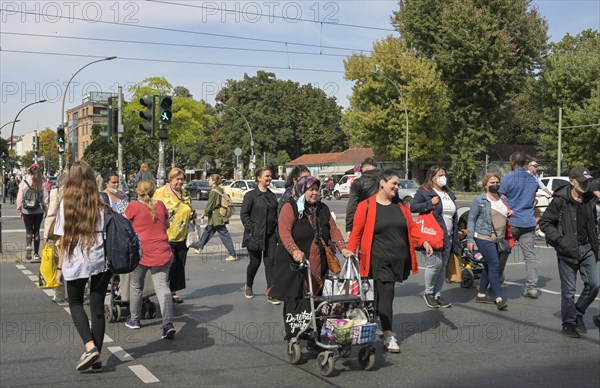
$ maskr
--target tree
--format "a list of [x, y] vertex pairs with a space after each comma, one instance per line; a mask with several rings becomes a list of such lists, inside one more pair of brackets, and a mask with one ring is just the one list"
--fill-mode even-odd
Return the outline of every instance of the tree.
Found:
[[[305, 153], [318, 153], [344, 150], [347, 146], [347, 137], [340, 128], [341, 118], [341, 108], [334, 98], [327, 96], [324, 91], [309, 85], [303, 85], [287, 80], [278, 80], [273, 73], [258, 71], [255, 77], [245, 74], [243, 80], [229, 80], [224, 88], [216, 95], [218, 124], [216, 129], [209, 134], [213, 140], [219, 141], [214, 150], [219, 159], [223, 161], [227, 170], [232, 166], [233, 149], [241, 147], [244, 156], [242, 162], [247, 165], [250, 152], [250, 131], [252, 132], [254, 143], [254, 151], [257, 156], [257, 165], [263, 164], [259, 161], [261, 155], [266, 154], [268, 165], [273, 166], [285, 163]], [[232, 108], [223, 105], [219, 105], [221, 101]]]
[[46, 163], [50, 166], [50, 170], [57, 170], [59, 157], [57, 143], [57, 137], [56, 132], [48, 128], [47, 128], [39, 133], [39, 154], [44, 156]]
[[193, 96], [190, 91], [186, 87], [182, 86], [176, 86], [173, 90], [173, 95], [176, 97], [180, 97], [193, 98]]
[[28, 151], [23, 155], [19, 158], [19, 163], [20, 165], [28, 168], [32, 164], [34, 163], [35, 151], [33, 150], [29, 150], [31, 151]]
[[527, 78], [532, 76], [539, 64], [546, 48], [546, 22], [532, 6], [532, 0], [449, 0], [445, 1], [429, 0], [402, 0], [393, 22], [410, 46], [426, 57], [434, 60], [442, 75], [442, 80], [448, 85], [451, 100], [450, 109], [451, 128], [454, 135], [451, 147], [452, 171], [457, 178], [465, 179], [468, 184], [480, 162], [476, 160], [478, 154], [487, 151], [489, 146], [510, 131], [511, 116], [515, 107], [515, 98], [525, 87]]
[[[400, 39], [390, 36], [374, 44], [372, 56], [354, 55], [345, 60], [345, 78], [356, 81], [350, 101], [350, 107], [344, 118], [344, 129], [350, 136], [352, 143], [373, 147], [377, 154], [395, 160], [404, 160], [405, 152], [406, 120], [403, 101], [394, 84], [397, 85], [405, 99], [409, 118], [409, 147], [410, 165], [417, 166], [420, 161], [440, 157], [445, 150], [444, 141], [448, 134], [447, 108], [449, 103], [446, 86], [441, 82], [434, 63], [430, 60], [420, 58], [412, 51], [407, 49], [406, 44]], [[374, 72], [378, 65], [378, 73]]]
[[557, 153], [558, 110], [562, 108], [562, 127], [583, 126], [587, 127], [567, 129], [563, 130], [562, 150], [564, 162], [568, 169], [577, 165], [600, 165], [600, 159], [596, 150], [600, 149], [600, 138], [598, 127], [589, 125], [597, 124], [600, 116], [600, 56], [596, 53], [600, 52], [600, 35], [598, 31], [586, 30], [575, 36], [567, 35], [559, 42], [551, 45], [551, 54], [547, 57], [546, 65], [539, 75], [539, 86], [545, 106], [542, 123], [542, 135], [539, 139], [539, 145], [547, 156], [556, 161]]

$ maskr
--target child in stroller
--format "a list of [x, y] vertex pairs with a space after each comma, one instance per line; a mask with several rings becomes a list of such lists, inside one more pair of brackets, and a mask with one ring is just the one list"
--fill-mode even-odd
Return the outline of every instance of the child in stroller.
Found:
[[[458, 234], [459, 240], [461, 268], [461, 280], [460, 284], [462, 288], [471, 288], [475, 279], [479, 279], [484, 269], [484, 260], [482, 254], [476, 249], [472, 251], [468, 250], [466, 239], [467, 231], [466, 228], [459, 230]], [[500, 278], [501, 284], [504, 283], [505, 277], [504, 272], [502, 272]]]

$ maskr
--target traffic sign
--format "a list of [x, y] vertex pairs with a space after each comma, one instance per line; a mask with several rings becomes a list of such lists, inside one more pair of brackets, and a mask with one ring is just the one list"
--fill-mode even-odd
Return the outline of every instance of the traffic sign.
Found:
[[236, 156], [240, 156], [242, 152], [243, 151], [239, 148], [235, 148], [234, 151], [234, 155]]

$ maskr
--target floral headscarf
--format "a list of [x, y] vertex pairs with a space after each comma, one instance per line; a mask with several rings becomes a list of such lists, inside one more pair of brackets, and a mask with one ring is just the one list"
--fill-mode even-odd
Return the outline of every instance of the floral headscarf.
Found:
[[[297, 206], [300, 219], [304, 212], [306, 204], [305, 201], [305, 192], [312, 186], [316, 183], [318, 188], [320, 185], [320, 181], [316, 177], [312, 176], [306, 176], [299, 179], [294, 188], [296, 195], [299, 197], [297, 201]], [[309, 207], [309, 211], [314, 210]]]

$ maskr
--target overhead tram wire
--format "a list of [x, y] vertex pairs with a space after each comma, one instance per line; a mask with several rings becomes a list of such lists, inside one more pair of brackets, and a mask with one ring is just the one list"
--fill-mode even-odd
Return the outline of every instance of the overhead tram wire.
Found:
[[[163, 59], [141, 58], [119, 56], [118, 59], [122, 60], [138, 61], [149, 62], [170, 63], [195, 65], [216, 66], [241, 67], [264, 69], [286, 70], [313, 72], [328, 73], [335, 73], [344, 74], [344, 71], [327, 69], [304, 68], [280, 66], [272, 66], [245, 64], [220, 63], [212, 62], [188, 61]], [[34, 54], [39, 55], [47, 55], [64, 56], [90, 58], [104, 58], [106, 55], [93, 55], [69, 53], [48, 52], [2, 49], [0, 49], [0, 53]]]
[[201, 45], [178, 43], [129, 40], [118, 39], [100, 38], [74, 36], [58, 35], [36, 34], [0, 31], [0, 34], [8, 35], [32, 37], [37, 37], [57, 39], [67, 39], [108, 42], [119, 43], [153, 45], [166, 45], [179, 47], [198, 48], [240, 51], [263, 52], [288, 54], [309, 55], [321, 56], [340, 57], [346, 58], [349, 55], [339, 54], [330, 54], [317, 52], [295, 51], [268, 49], [233, 47]]
[[336, 26], [352, 28], [356, 28], [374, 30], [392, 32], [397, 32], [397, 30], [389, 28], [377, 27], [335, 22], [329, 21], [322, 21], [299, 18], [289, 18], [282, 16], [243, 11], [239, 10], [223, 9], [218, 9], [201, 5], [197, 5], [180, 3], [157, 0], [145, 0], [146, 2], [164, 4], [185, 7], [205, 9], [214, 10], [222, 12], [243, 14], [277, 19], [290, 20], [314, 23], [318, 23]]
[[[236, 39], [266, 43], [300, 46], [318, 48], [359, 52], [371, 52], [371, 50], [366, 50], [355, 48], [331, 46], [324, 46], [317, 44], [290, 42], [275, 40], [222, 34], [204, 32], [171, 28], [152, 26], [137, 24], [132, 24], [99, 20], [94, 20], [94, 24], [104, 24], [114, 26], [118, 26], [172, 32], [217, 37], [231, 39]], [[33, 12], [21, 10], [10, 10], [10, 12], [32, 15], [44, 16], [61, 19], [75, 20], [80, 21], [89, 22], [89, 20], [72, 16], [52, 15], [39, 12]], [[0, 7], [0, 11], [6, 12], [7, 10]]]

